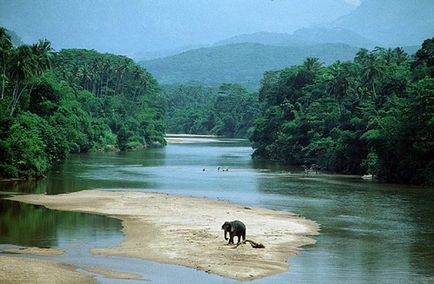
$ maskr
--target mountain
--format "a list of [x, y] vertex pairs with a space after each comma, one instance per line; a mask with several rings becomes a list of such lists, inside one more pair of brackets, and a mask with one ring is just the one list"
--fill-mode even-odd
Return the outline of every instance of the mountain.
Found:
[[434, 34], [434, 0], [364, 0], [359, 7], [347, 15], [341, 17], [332, 23], [331, 26], [336, 27], [340, 27], [352, 30], [363, 36], [388, 47], [401, 46], [418, 45], [425, 39], [432, 37]]
[[357, 47], [370, 48], [375, 47], [376, 43], [373, 41], [351, 30], [343, 28], [336, 27], [332, 28], [319, 27], [315, 28], [306, 28], [300, 29], [294, 32], [292, 36], [294, 38], [301, 42], [305, 42], [310, 44], [331, 43], [342, 43]]
[[169, 57], [140, 62], [141, 65], [154, 75], [159, 82], [164, 83], [175, 83], [198, 82], [209, 85], [215, 85], [223, 83], [239, 83], [249, 87], [257, 87], [265, 71], [272, 70], [277, 70], [297, 64], [302, 63], [306, 57], [317, 57], [326, 64], [330, 64], [336, 60], [351, 60], [359, 49], [343, 44], [325, 44], [299, 47], [277, 46], [272, 46], [253, 43], [241, 43], [190, 50], [180, 54]]
[[299, 28], [322, 22], [329, 22], [356, 9], [345, 0], [221, 0], [137, 0], [70, 0], [66, 1], [54, 0], [0, 0], [0, 25], [13, 30], [22, 37], [24, 42], [34, 42], [42, 38], [49, 38], [55, 49], [68, 48], [82, 48], [95, 49], [99, 51], [132, 55], [138, 52], [175, 49], [187, 45], [208, 44], [237, 34], [250, 33], [263, 30], [274, 32], [291, 32]]
[[300, 46], [320, 44], [331, 43], [341, 43], [364, 48], [373, 48], [376, 44], [374, 42], [362, 36], [351, 30], [337, 27], [332, 28], [320, 27], [314, 28], [305, 28], [296, 30], [293, 34], [282, 33], [260, 32], [235, 36], [215, 43], [215, 45], [222, 45], [238, 43], [258, 43], [266, 45], [289, 46]]
[[133, 54], [132, 57], [135, 61], [140, 61], [149, 60], [166, 57], [178, 54], [184, 52], [188, 50], [202, 48], [202, 47], [206, 47], [206, 45], [188, 45], [186, 46], [182, 46], [178, 48], [170, 49], [163, 49], [155, 50], [151, 51], [139, 52]]
[[7, 29], [6, 32], [11, 38], [11, 41], [14, 46], [19, 46], [24, 44], [24, 43], [20, 37], [13, 31]]
[[[217, 42], [213, 45], [218, 46], [231, 44], [244, 43], [257, 43], [265, 45], [272, 45], [276, 46], [285, 45], [281, 43], [292, 40], [292, 35], [285, 33], [261, 32], [255, 32], [257, 33], [245, 34], [237, 35]], [[295, 46], [305, 44], [296, 40], [292, 44], [288, 44]]]

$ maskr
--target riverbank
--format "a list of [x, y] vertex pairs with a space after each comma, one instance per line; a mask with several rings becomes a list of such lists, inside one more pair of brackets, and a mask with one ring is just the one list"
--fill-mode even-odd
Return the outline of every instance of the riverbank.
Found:
[[[95, 278], [95, 275], [100, 275], [107, 279], [124, 279], [148, 281], [141, 276], [133, 273], [121, 272], [97, 267], [85, 266], [78, 266], [56, 262], [44, 260], [20, 257], [6, 256], [0, 256], [0, 283], [98, 283]], [[28, 248], [27, 253], [31, 255], [55, 255], [53, 254], [42, 254], [38, 253], [37, 248]], [[79, 270], [88, 272], [86, 274], [79, 271]], [[31, 250], [36, 249], [36, 253]]]
[[70, 265], [64, 264], [43, 260], [19, 257], [0, 256], [0, 282], [3, 283], [98, 283], [93, 276], [84, 274], [76, 271], [77, 267]]
[[[9, 199], [37, 205], [43, 205], [51, 209], [101, 214], [120, 219], [123, 223], [123, 230], [126, 236], [125, 240], [116, 247], [107, 249], [93, 249], [91, 253], [106, 255], [136, 257], [164, 263], [181, 265], [239, 280], [251, 280], [286, 271], [288, 270], [287, 257], [294, 255], [301, 246], [316, 243], [310, 236], [318, 234], [319, 226], [315, 222], [287, 212], [256, 208], [250, 208], [223, 201], [155, 193], [124, 192], [92, 190], [54, 196], [44, 195], [30, 195], [16, 196]], [[230, 221], [235, 219], [243, 221], [247, 227], [247, 238], [265, 244], [265, 249], [255, 249], [248, 245], [242, 245], [237, 248], [226, 245], [221, 227], [224, 221]]]

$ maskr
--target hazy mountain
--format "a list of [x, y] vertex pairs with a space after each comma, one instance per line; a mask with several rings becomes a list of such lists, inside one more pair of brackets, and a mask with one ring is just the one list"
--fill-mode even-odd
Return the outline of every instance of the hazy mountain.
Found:
[[416, 53], [420, 48], [421, 50], [422, 44], [418, 44], [420, 45], [408, 46], [403, 46], [402, 48], [407, 54], [412, 55], [416, 54]]
[[188, 50], [201, 48], [203, 47], [207, 47], [207, 45], [188, 45], [186, 46], [182, 46], [178, 48], [170, 49], [163, 49], [151, 51], [142, 52], [138, 52], [132, 55], [132, 58], [136, 61], [152, 60], [153, 59], [166, 57], [178, 54], [184, 52]]
[[327, 44], [299, 47], [275, 46], [270, 46], [253, 43], [243, 43], [220, 46], [192, 50], [176, 55], [164, 58], [141, 62], [139, 63], [155, 76], [159, 82], [164, 83], [199, 82], [210, 85], [235, 82], [240, 83], [246, 86], [254, 87], [258, 86], [264, 72], [270, 70], [276, 70], [293, 65], [302, 63], [306, 57], [317, 57], [326, 64], [330, 64], [336, 60], [351, 60], [354, 56], [358, 49], [345, 44]]
[[[285, 41], [289, 41], [292, 39], [292, 35], [285, 33], [261, 32], [255, 32], [257, 33], [245, 34], [237, 35], [217, 42], [213, 45], [217, 46], [230, 44], [245, 43], [257, 43], [267, 45], [273, 45], [278, 46], [283, 44], [281, 43]], [[293, 41], [295, 42], [291, 45], [297, 45], [304, 44], [306, 43], [301, 43], [297, 41]]]
[[25, 42], [34, 42], [42, 37], [50, 40], [54, 48], [92, 48], [97, 50], [132, 55], [138, 52], [175, 49], [187, 45], [209, 44], [234, 35], [260, 31], [279, 32], [292, 32], [299, 28], [323, 22], [329, 22], [354, 10], [355, 6], [344, 0], [196, 0], [72, 0], [65, 1], [56, 0], [0, 0], [0, 25], [13, 30], [19, 34]]
[[11, 37], [11, 41], [14, 46], [18, 46], [24, 44], [24, 43], [20, 37], [13, 31], [9, 30], [6, 30], [7, 34]]
[[310, 44], [318, 43], [344, 43], [352, 46], [368, 48], [375, 47], [376, 43], [361, 35], [351, 30], [337, 27], [335, 28], [321, 28], [306, 28], [300, 29], [294, 32], [292, 36], [298, 40], [302, 42], [306, 42]]
[[359, 7], [349, 14], [340, 18], [332, 23], [333, 26], [350, 29], [382, 45], [389, 46], [418, 45], [425, 39], [434, 36], [434, 0], [364, 0]]
[[238, 43], [258, 43], [267, 45], [290, 46], [300, 46], [329, 43], [342, 43], [354, 46], [368, 48], [374, 47], [376, 44], [372, 41], [350, 30], [336, 27], [338, 28], [305, 28], [297, 30], [292, 34], [282, 33], [258, 32], [259, 33], [246, 34], [235, 36], [215, 43], [215, 45], [222, 45]]
[[292, 34], [284, 33], [278, 33], [262, 32], [235, 36], [216, 43], [218, 45], [248, 42], [275, 45], [299, 46], [309, 44], [332, 43], [344, 43], [354, 46], [369, 48], [376, 46], [392, 47], [401, 46], [410, 46], [419, 45], [425, 39], [434, 36], [434, 0], [363, 0], [361, 5], [347, 15], [343, 16], [329, 24], [318, 25], [319, 27], [302, 28], [297, 30]]

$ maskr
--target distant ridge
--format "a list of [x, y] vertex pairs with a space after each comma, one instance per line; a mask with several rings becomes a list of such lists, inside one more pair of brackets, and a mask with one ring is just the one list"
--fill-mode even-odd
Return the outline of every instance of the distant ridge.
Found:
[[317, 27], [315, 28], [305, 28], [297, 30], [292, 34], [283, 33], [261, 32], [239, 35], [218, 42], [214, 45], [222, 45], [238, 43], [258, 43], [266, 45], [287, 46], [301, 46], [331, 43], [341, 43], [356, 47], [371, 48], [376, 46], [376, 43], [362, 36], [351, 30], [339, 27], [329, 28]]
[[317, 57], [326, 64], [330, 64], [337, 60], [352, 60], [358, 49], [344, 44], [323, 44], [299, 47], [277, 46], [273, 46], [254, 43], [240, 43], [196, 49], [187, 51], [180, 54], [163, 58], [145, 61], [141, 61], [140, 64], [153, 74], [160, 83], [176, 83], [197, 82], [209, 85], [214, 85], [222, 83], [239, 83], [249, 87], [257, 87], [265, 71], [282, 69], [293, 65], [300, 64], [308, 57]]
[[19, 46], [24, 44], [24, 43], [21, 38], [21, 37], [17, 35], [14, 31], [7, 29], [6, 31], [9, 36], [11, 37], [11, 41], [14, 46]]

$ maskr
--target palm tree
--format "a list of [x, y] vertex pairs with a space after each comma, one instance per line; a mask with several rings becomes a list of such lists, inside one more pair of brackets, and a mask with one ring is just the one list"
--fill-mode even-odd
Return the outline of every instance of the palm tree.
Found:
[[372, 54], [370, 54], [366, 59], [362, 67], [362, 75], [366, 82], [368, 84], [371, 86], [371, 90], [374, 98], [376, 97], [376, 90], [375, 86], [377, 81], [383, 77], [385, 68], [384, 64], [377, 58]]
[[7, 30], [5, 28], [1, 27], [0, 28], [0, 58], [1, 78], [2, 84], [1, 95], [1, 99], [5, 98], [4, 97], [5, 87], [8, 79], [6, 75], [7, 71], [7, 66], [8, 60], [12, 51], [13, 47], [10, 36], [7, 34]]
[[[44, 70], [48, 69], [51, 64], [51, 44], [46, 40], [42, 40], [38, 43], [31, 46], [23, 45], [17, 48], [13, 54], [10, 69], [11, 78], [13, 78], [15, 84], [13, 90], [11, 103], [9, 105], [11, 117], [12, 116], [19, 100], [23, 93], [27, 88], [33, 76], [42, 74]], [[33, 87], [29, 90], [31, 91]]]
[[396, 64], [399, 65], [403, 62], [407, 60], [408, 56], [408, 55], [402, 48], [398, 47], [393, 50], [393, 51], [395, 55]]
[[[12, 55], [10, 69], [10, 77], [14, 82], [14, 86], [12, 94], [12, 99], [9, 105], [10, 115], [12, 116], [15, 108], [20, 97], [23, 91], [27, 86], [29, 79], [33, 74], [35, 68], [34, 64], [32, 51], [30, 46], [26, 45], [22, 45], [15, 50]], [[21, 89], [21, 83], [25, 82], [23, 87]]]
[[[35, 67], [33, 76], [34, 75], [40, 75], [46, 70], [50, 68], [51, 68], [52, 60], [53, 56], [51, 44], [48, 40], [44, 39], [45, 40], [39, 40], [38, 44], [33, 44], [32, 47], [34, 66]], [[33, 89], [34, 85], [33, 83], [30, 89], [29, 94], [30, 96]]]
[[313, 82], [316, 77], [320, 74], [322, 65], [318, 58], [314, 57], [309, 57], [307, 58], [306, 58], [299, 73], [303, 78], [304, 76], [305, 83], [312, 82]]
[[314, 73], [318, 72], [322, 66], [322, 64], [319, 59], [320, 58], [314, 57], [310, 57], [306, 58], [303, 64], [303, 65], [307, 71]]
[[36, 45], [35, 43], [32, 47], [33, 57], [35, 68], [35, 73], [39, 75], [45, 70], [51, 68], [52, 58], [53, 57], [51, 44], [48, 40], [44, 39], [46, 40], [40, 40]]
[[328, 77], [326, 80], [326, 87], [329, 93], [333, 95], [337, 103], [340, 104], [340, 101], [346, 96], [349, 85], [349, 75], [340, 61], [337, 62], [330, 66], [327, 73]]

